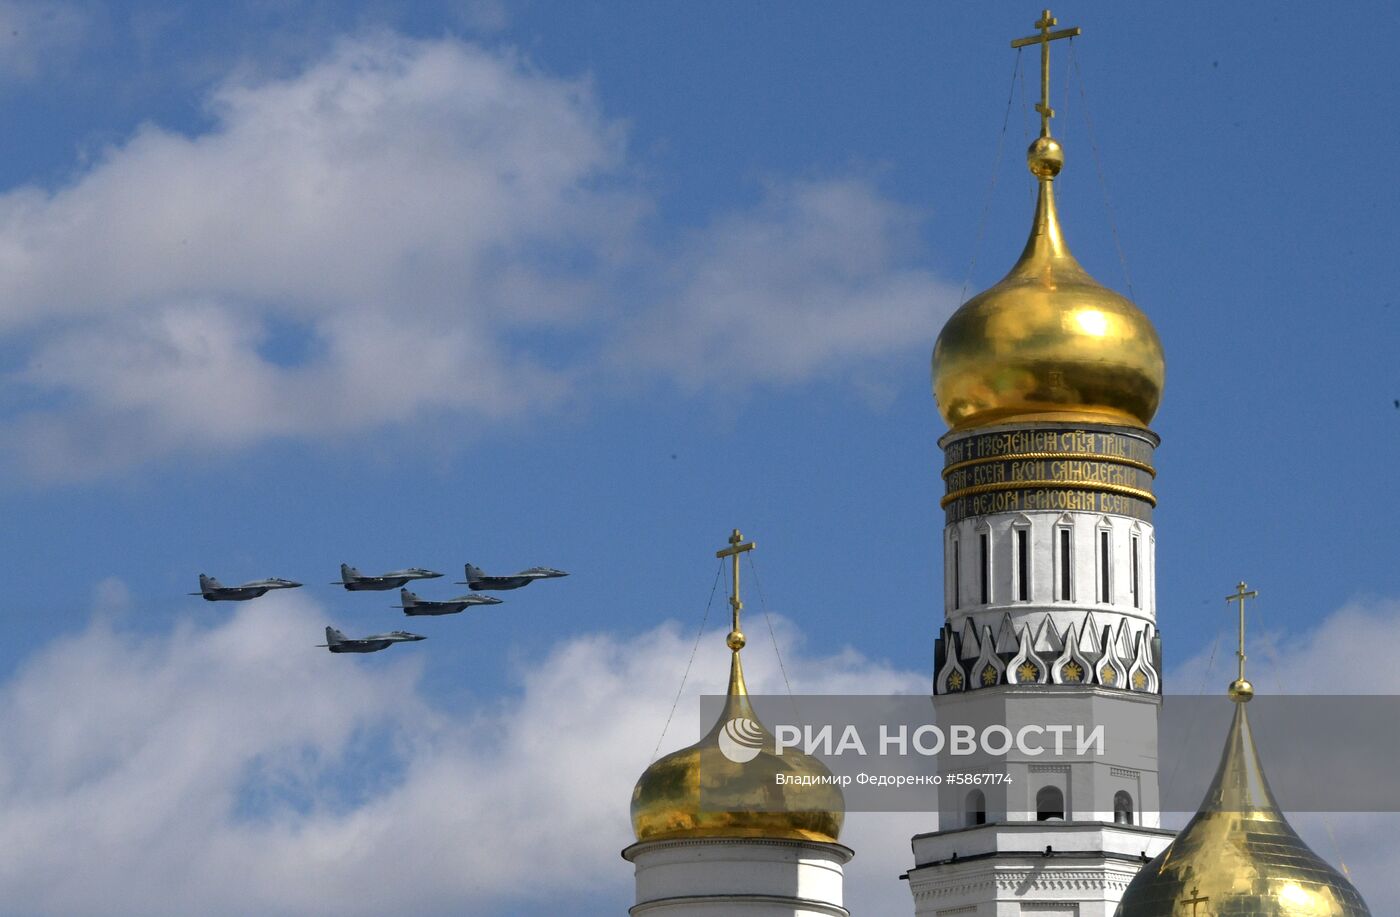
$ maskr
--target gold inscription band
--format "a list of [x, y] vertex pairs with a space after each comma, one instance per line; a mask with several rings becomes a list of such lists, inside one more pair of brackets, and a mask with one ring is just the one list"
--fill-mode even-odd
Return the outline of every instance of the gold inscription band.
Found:
[[944, 496], [940, 502], [940, 508], [945, 508], [956, 500], [962, 497], [995, 492], [1029, 490], [1042, 488], [1052, 490], [1089, 490], [1115, 494], [1141, 500], [1153, 507], [1157, 506], [1155, 496], [1149, 491], [1120, 485], [1089, 482], [1040, 480], [1028, 481], [1002, 482], [974, 485], [954, 491]]
[[1122, 465], [1138, 469], [1146, 472], [1155, 478], [1156, 474], [1155, 468], [1147, 463], [1128, 458], [1087, 452], [1024, 452], [981, 457], [959, 461], [948, 465], [943, 469], [942, 476], [945, 480], [952, 472], [965, 467], [998, 462], [1013, 462], [1023, 460], [1048, 460], [1057, 459], [1089, 461]]

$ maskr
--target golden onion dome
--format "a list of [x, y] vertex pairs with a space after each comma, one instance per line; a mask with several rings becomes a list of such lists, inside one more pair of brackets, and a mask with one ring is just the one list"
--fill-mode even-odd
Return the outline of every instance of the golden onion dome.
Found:
[[634, 787], [631, 805], [632, 828], [638, 841], [701, 838], [754, 838], [799, 840], [835, 843], [843, 824], [844, 802], [840, 789], [834, 785], [800, 779], [777, 783], [779, 773], [794, 778], [828, 778], [831, 772], [817, 759], [790, 749], [777, 756], [773, 735], [758, 721], [749, 701], [738, 654], [744, 637], [736, 631], [729, 635], [733, 652], [727, 699], [723, 713], [700, 742], [662, 757], [648, 767]]
[[1221, 762], [1199, 811], [1166, 850], [1142, 868], [1126, 890], [1116, 913], [1120, 917], [1172, 917], [1192, 913], [1192, 898], [1202, 909], [1201, 914], [1261, 917], [1371, 917], [1368, 908], [1353, 885], [1305, 845], [1286, 820], [1275, 801], [1258, 758], [1245, 711], [1253, 689], [1242, 678], [1230, 686], [1236, 710]]
[[1166, 375], [1162, 347], [1152, 323], [1131, 301], [1098, 283], [1077, 263], [1062, 237], [1052, 186], [1064, 160], [1061, 147], [1052, 137], [1042, 136], [1033, 143], [1027, 155], [1031, 171], [1039, 179], [1039, 194], [1032, 232], [1021, 257], [1002, 281], [964, 303], [944, 325], [933, 352], [933, 388], [941, 414], [952, 430], [1013, 421], [1041, 420], [1108, 423], [1146, 427], [1158, 407]]

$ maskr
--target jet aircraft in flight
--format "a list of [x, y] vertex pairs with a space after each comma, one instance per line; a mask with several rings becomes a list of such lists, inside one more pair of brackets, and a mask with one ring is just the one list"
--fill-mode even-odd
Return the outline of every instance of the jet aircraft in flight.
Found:
[[426, 637], [402, 631], [396, 631], [386, 634], [373, 635], [361, 638], [349, 638], [337, 629], [327, 626], [326, 631], [327, 644], [316, 645], [328, 648], [331, 653], [367, 653], [380, 651], [396, 643], [422, 641]]
[[347, 591], [383, 591], [401, 587], [412, 580], [439, 578], [442, 574], [422, 568], [411, 568], [375, 575], [363, 575], [355, 568], [343, 563], [340, 565], [341, 579], [331, 585], [342, 585]]
[[431, 615], [443, 615], [459, 613], [469, 606], [500, 604], [502, 600], [493, 596], [470, 594], [447, 600], [425, 600], [406, 588], [401, 590], [401, 604], [395, 607], [402, 608], [405, 614], [410, 616]]
[[457, 584], [466, 584], [474, 591], [496, 591], [520, 588], [537, 580], [562, 577], [570, 575], [563, 571], [546, 567], [533, 567], [512, 575], [488, 575], [475, 565], [465, 564], [466, 581]]
[[188, 595], [201, 596], [207, 601], [243, 601], [259, 597], [271, 590], [299, 588], [302, 583], [280, 578], [271, 578], [252, 581], [235, 586], [224, 586], [215, 578], [199, 574], [200, 591]]

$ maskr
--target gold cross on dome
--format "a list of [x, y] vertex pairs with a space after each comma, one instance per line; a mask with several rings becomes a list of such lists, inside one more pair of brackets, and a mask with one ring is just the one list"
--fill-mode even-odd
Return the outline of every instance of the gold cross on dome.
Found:
[[728, 539], [729, 547], [716, 551], [716, 557], [723, 559], [727, 557], [732, 560], [732, 592], [730, 600], [732, 612], [732, 630], [728, 638], [728, 644], [736, 653], [744, 644], [744, 637], [740, 629], [740, 612], [743, 606], [740, 596], [740, 583], [739, 560], [741, 555], [754, 549], [755, 543], [751, 541], [745, 542], [740, 531], [736, 527]]
[[1245, 675], [1245, 600], [1257, 598], [1259, 594], [1257, 590], [1247, 590], [1247, 584], [1242, 581], [1237, 584], [1237, 591], [1233, 594], [1226, 597], [1227, 604], [1231, 602], [1238, 602], [1239, 628], [1239, 648], [1237, 652], [1238, 664], [1238, 679], [1243, 682]]
[[1182, 900], [1182, 905], [1190, 904], [1192, 908], [1192, 917], [1196, 917], [1198, 905], [1210, 901], [1209, 896], [1199, 896], [1199, 887], [1194, 885], [1191, 891], [1192, 898]]
[[1046, 9], [1035, 25], [1041, 34], [1016, 39], [1011, 42], [1011, 48], [1020, 48], [1036, 44], [1040, 44], [1041, 64], [1041, 101], [1035, 106], [1041, 117], [1041, 137], [1050, 137], [1049, 123], [1055, 112], [1050, 106], [1050, 81], [1049, 42], [1056, 40], [1075, 37], [1081, 34], [1080, 27], [1074, 27], [1052, 31], [1059, 21], [1051, 15], [1051, 10]]

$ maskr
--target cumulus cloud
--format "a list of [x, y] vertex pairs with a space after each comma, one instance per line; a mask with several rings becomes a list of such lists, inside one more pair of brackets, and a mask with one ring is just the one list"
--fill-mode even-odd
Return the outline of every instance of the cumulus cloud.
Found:
[[[1248, 638], [1248, 677], [1260, 692], [1271, 694], [1400, 694], [1400, 668], [1356, 664], [1357, 635], [1364, 635], [1366, 643], [1387, 646], [1400, 639], [1400, 600], [1379, 598], [1351, 601], [1306, 630], [1286, 631], [1274, 627], [1257, 609], [1250, 608], [1251, 627]], [[1170, 684], [1181, 693], [1220, 693], [1233, 677], [1237, 637], [1233, 629], [1224, 629], [1213, 644], [1182, 663], [1171, 673]]]
[[[523, 660], [504, 694], [447, 707], [421, 688], [423, 655], [410, 647], [371, 657], [340, 657], [311, 648], [326, 620], [318, 605], [298, 595], [273, 595], [238, 609], [212, 627], [183, 622], [170, 634], [146, 637], [122, 628], [107, 611], [126, 602], [121, 584], [107, 580], [96, 590], [101, 611], [79, 635], [59, 639], [32, 657], [0, 689], [0, 822], [2, 914], [551, 914], [617, 913], [632, 899], [630, 868], [617, 854], [631, 839], [626, 806], [633, 782], [653, 757], [695, 638], [672, 622], [638, 635], [593, 634], [561, 642]], [[858, 853], [848, 868], [847, 900], [858, 913], [907, 913], [911, 905], [899, 874], [910, 865], [909, 837], [936, 826], [930, 813], [850, 813], [842, 839]], [[1299, 816], [1292, 820], [1321, 855], [1344, 864], [1372, 903], [1400, 895], [1392, 866], [1397, 815]], [[900, 671], [849, 649], [827, 658], [804, 653], [800, 631], [777, 619], [789, 675], [797, 692], [917, 693], [926, 689], [926, 673]], [[701, 642], [681, 703], [660, 745], [662, 754], [698, 737], [697, 695], [723, 691], [728, 655], [715, 634]], [[1318, 623], [1318, 634], [1338, 626], [1393, 627], [1398, 606], [1392, 602], [1349, 607]], [[766, 640], [756, 639], [747, 652], [751, 688], [769, 694], [786, 690]]]
[[557, 408], [600, 377], [643, 372], [695, 388], [721, 375], [743, 383], [804, 381], [930, 338], [948, 293], [930, 274], [909, 265], [916, 220], [863, 179], [774, 183], [751, 210], [718, 215], [671, 250], [650, 242], [645, 218], [654, 207], [628, 160], [622, 124], [605, 116], [590, 82], [542, 73], [519, 55], [454, 40], [418, 41], [381, 33], [336, 42], [332, 51], [289, 77], [225, 79], [206, 100], [212, 127], [191, 136], [148, 123], [59, 188], [21, 187], [0, 195], [0, 327], [25, 355], [13, 378], [30, 409], [9, 416], [6, 440], [41, 474], [90, 474], [170, 453], [245, 448], [269, 439], [350, 437], [441, 414], [484, 422]]
[[772, 185], [754, 210], [725, 215], [690, 239], [685, 252], [667, 267], [674, 287], [661, 295], [659, 306], [627, 333], [620, 350], [645, 366], [664, 370], [690, 389], [727, 381], [792, 383], [839, 371], [908, 346], [929, 346], [953, 296], [926, 271], [909, 265], [908, 252], [917, 222], [915, 213], [879, 196], [867, 181], [849, 179]]
[[227, 448], [278, 436], [317, 435], [407, 420], [426, 410], [452, 409], [487, 418], [559, 397], [567, 376], [563, 368], [536, 369], [531, 354], [497, 346], [505, 330], [536, 321], [569, 324], [587, 290], [572, 276], [555, 286], [547, 256], [604, 252], [630, 223], [636, 203], [626, 194], [591, 187], [620, 162], [620, 132], [600, 117], [587, 84], [542, 76], [517, 59], [454, 42], [417, 43], [385, 35], [340, 43], [332, 55], [290, 79], [220, 85], [208, 103], [215, 127], [191, 138], [149, 124], [66, 187], [50, 192], [25, 187], [0, 197], [0, 324], [10, 330], [36, 329], [31, 355], [18, 380], [60, 403], [14, 422], [35, 466], [82, 471], [85, 463], [122, 462], [188, 447]]
[[[170, 635], [142, 637], [97, 618], [85, 632], [49, 645], [0, 689], [0, 843], [4, 914], [517, 914], [537, 906], [554, 914], [559, 902], [598, 901], [600, 913], [617, 913], [631, 898], [630, 868], [617, 854], [630, 840], [627, 806], [633, 782], [650, 760], [694, 640], [671, 624], [625, 639], [600, 634], [561, 643], [530, 663], [507, 698], [449, 710], [433, 702], [418, 688], [421, 656], [404, 650], [373, 657], [334, 656], [311, 647], [325, 622], [320, 609], [300, 596], [275, 595], [243, 607], [212, 628], [183, 623]], [[899, 902], [908, 894], [897, 880], [913, 827], [876, 835], [853, 816], [848, 839], [863, 852], [852, 868], [852, 886]], [[789, 658], [792, 674], [823, 673], [800, 686], [813, 689], [918, 690], [924, 679], [847, 652], [827, 659]], [[703, 643], [682, 703], [663, 745], [663, 753], [698, 737], [695, 694], [722, 690], [728, 666], [719, 638]], [[782, 690], [776, 665], [757, 658], [751, 666], [755, 690]]]

